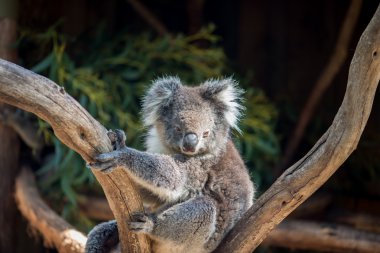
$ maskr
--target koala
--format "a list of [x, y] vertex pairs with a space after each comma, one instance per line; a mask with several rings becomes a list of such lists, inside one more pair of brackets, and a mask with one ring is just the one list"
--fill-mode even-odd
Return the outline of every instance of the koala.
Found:
[[[239, 130], [237, 124], [243, 108], [239, 102], [242, 92], [233, 79], [209, 80], [196, 87], [184, 86], [178, 77], [166, 77], [154, 80], [153, 84], [143, 99], [142, 112], [143, 123], [149, 129], [145, 140], [147, 151], [143, 152], [125, 146], [125, 134], [120, 130], [115, 130], [114, 151], [98, 155], [94, 163], [89, 164], [90, 167], [107, 173], [118, 167], [124, 169], [137, 184], [147, 212], [134, 214], [128, 227], [131, 231], [148, 235], [152, 241], [152, 251], [156, 253], [204, 253], [213, 251], [233, 226], [253, 203], [255, 189], [244, 163], [231, 139], [231, 129]], [[96, 226], [89, 234], [85, 252], [107, 252], [110, 242], [118, 241], [117, 226], [115, 220]]]

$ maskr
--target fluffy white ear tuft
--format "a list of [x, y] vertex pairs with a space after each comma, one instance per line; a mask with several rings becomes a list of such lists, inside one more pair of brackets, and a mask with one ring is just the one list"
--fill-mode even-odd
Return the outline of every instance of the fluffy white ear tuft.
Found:
[[239, 132], [238, 122], [242, 114], [244, 107], [240, 104], [244, 91], [238, 87], [238, 83], [234, 79], [230, 78], [226, 78], [221, 80], [217, 79], [211, 79], [207, 81], [203, 84], [204, 91], [203, 93], [206, 98], [210, 98], [221, 104], [226, 122], [228, 123], [230, 127], [235, 129]]
[[142, 108], [143, 124], [146, 126], [152, 126], [158, 120], [159, 111], [162, 106], [166, 106], [172, 101], [173, 95], [181, 86], [181, 82], [178, 77], [170, 76], [162, 77], [157, 79], [152, 82], [152, 86], [147, 92], [142, 102]]

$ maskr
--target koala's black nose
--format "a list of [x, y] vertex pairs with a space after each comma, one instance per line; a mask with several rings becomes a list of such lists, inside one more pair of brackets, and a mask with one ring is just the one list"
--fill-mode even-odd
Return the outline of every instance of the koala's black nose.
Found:
[[184, 136], [183, 143], [183, 147], [185, 150], [186, 151], [194, 151], [196, 146], [198, 143], [198, 136], [194, 133], [188, 133]]

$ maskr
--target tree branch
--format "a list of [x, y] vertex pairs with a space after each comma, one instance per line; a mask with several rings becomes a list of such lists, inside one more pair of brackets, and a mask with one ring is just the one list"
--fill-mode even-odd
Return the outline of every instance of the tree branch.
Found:
[[[352, 213], [348, 214], [339, 212], [334, 221], [342, 222], [349, 225], [330, 223], [325, 223], [302, 220], [288, 220], [283, 222], [269, 233], [268, 237], [263, 241], [263, 245], [283, 247], [293, 249], [316, 250], [333, 252], [380, 253], [380, 243], [379, 224], [379, 218], [369, 215]], [[82, 211], [89, 217], [100, 220], [110, 220], [113, 216], [105, 199], [100, 197], [94, 197], [82, 195], [78, 201]], [[322, 208], [326, 206], [325, 204], [331, 202], [331, 196], [322, 195], [317, 198], [311, 198], [293, 212], [291, 216], [296, 213], [305, 214], [315, 213], [322, 209], [318, 205], [322, 205]], [[309, 202], [307, 207], [300, 208], [308, 202]], [[95, 208], [87, 208], [90, 206]]]
[[299, 249], [346, 253], [380, 253], [380, 235], [378, 234], [359, 230], [347, 226], [327, 223], [319, 223], [307, 221], [284, 221], [272, 231], [263, 243], [265, 245], [284, 247], [292, 249]]
[[288, 166], [304, 134], [306, 128], [310, 120], [321, 97], [325, 91], [332, 83], [334, 78], [341, 68], [347, 57], [349, 44], [361, 9], [362, 0], [351, 0], [351, 3], [347, 12], [340, 32], [336, 43], [334, 51], [330, 58], [328, 63], [318, 78], [302, 111], [293, 133], [291, 135], [285, 148], [285, 152], [279, 164], [275, 170], [275, 174], [278, 175]]
[[[48, 79], [7, 61], [0, 60], [0, 101], [20, 108], [35, 114], [49, 123], [52, 127], [56, 136], [66, 145], [80, 154], [86, 162], [91, 162], [93, 157], [97, 154], [111, 151], [112, 147], [105, 128], [90, 115], [81, 105], [65, 92], [64, 88], [59, 86]], [[114, 173], [106, 175], [93, 170], [93, 172], [103, 188], [112, 210], [118, 223], [119, 232], [123, 252], [150, 252], [150, 244], [146, 236], [133, 234], [128, 231], [127, 223], [130, 219], [130, 213], [143, 210], [142, 202], [127, 174], [121, 170], [116, 170]]]
[[83, 253], [86, 240], [87, 240], [86, 236], [78, 231], [49, 208], [41, 198], [35, 184], [35, 179], [29, 168], [23, 168], [20, 174], [16, 179], [15, 196], [19, 209], [23, 215], [29, 222], [33, 229], [35, 229], [43, 235], [45, 245], [49, 247], [54, 247], [61, 253]]
[[380, 218], [379, 216], [375, 216], [367, 213], [356, 213], [348, 211], [343, 211], [338, 209], [337, 211], [332, 213], [329, 217], [331, 219], [335, 221], [340, 223], [347, 224], [354, 227], [355, 228], [371, 232], [380, 234]]
[[315, 145], [301, 160], [285, 171], [267, 191], [258, 199], [237, 224], [219, 246], [216, 252], [240, 252], [252, 252], [262, 241], [268, 235], [270, 231], [320, 187], [340, 166], [356, 148], [361, 135], [367, 122], [372, 106], [375, 93], [380, 77], [380, 6], [376, 12], [360, 39], [350, 66], [346, 93], [342, 104], [331, 126]]

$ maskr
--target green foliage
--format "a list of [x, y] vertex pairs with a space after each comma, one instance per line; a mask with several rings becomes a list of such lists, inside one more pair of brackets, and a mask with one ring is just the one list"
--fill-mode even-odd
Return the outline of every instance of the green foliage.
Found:
[[[212, 33], [214, 27], [210, 26], [191, 36], [178, 35], [172, 38], [166, 37], [156, 38], [147, 33], [135, 35], [127, 33], [122, 33], [114, 38], [107, 38], [102, 30], [91, 40], [69, 42], [68, 38], [58, 33], [54, 27], [42, 34], [24, 33], [23, 41], [33, 45], [38, 45], [39, 52], [28, 52], [29, 54], [45, 56], [33, 63], [32, 70], [46, 76], [64, 87], [66, 91], [79, 101], [93, 116], [109, 129], [124, 129], [127, 134], [127, 145], [141, 149], [142, 145], [141, 137], [144, 132], [139, 119], [141, 97], [151, 80], [164, 75], [177, 75], [187, 83], [199, 83], [208, 78], [219, 77], [226, 74], [227, 70], [226, 58], [222, 48], [215, 46], [219, 38]], [[255, 180], [263, 181], [263, 170], [268, 176], [268, 169], [277, 157], [279, 148], [274, 130], [276, 111], [266, 98], [262, 92], [248, 87], [246, 95], [246, 117], [242, 122], [243, 135], [239, 135], [237, 142], [243, 153], [250, 167], [254, 168]], [[46, 123], [40, 122], [41, 130], [44, 135], [54, 146], [54, 152], [38, 173], [41, 178], [41, 186], [45, 193], [61, 202], [64, 195], [65, 202], [61, 207], [64, 214], [70, 215], [76, 204], [77, 192], [92, 186], [95, 180], [89, 170], [85, 169], [84, 161], [78, 155], [61, 144], [54, 136]], [[81, 224], [86, 226], [87, 221]]]

